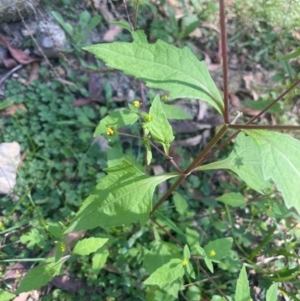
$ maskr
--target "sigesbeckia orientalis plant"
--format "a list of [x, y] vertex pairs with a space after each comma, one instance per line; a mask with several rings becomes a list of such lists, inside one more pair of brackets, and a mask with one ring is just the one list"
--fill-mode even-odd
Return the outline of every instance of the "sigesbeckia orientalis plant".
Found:
[[[283, 130], [299, 130], [300, 126], [262, 126], [255, 124], [256, 119], [298, 85], [299, 79], [263, 110], [245, 124], [235, 124], [235, 120], [230, 120], [228, 95], [226, 43], [226, 32], [223, 1], [220, 0], [221, 29], [224, 75], [224, 99], [220, 94], [208, 71], [205, 62], [201, 61], [186, 47], [179, 49], [160, 40], [153, 44], [149, 44], [143, 31], [132, 29], [129, 23], [123, 22], [114, 23], [130, 31], [133, 39], [132, 43], [118, 42], [88, 46], [83, 48], [103, 61], [109, 66], [143, 81], [150, 87], [168, 92], [169, 100], [181, 98], [199, 99], [208, 103], [223, 117], [224, 123], [215, 135], [190, 165], [181, 170], [169, 155], [169, 148], [175, 138], [168, 119], [176, 119], [176, 113], [157, 95], [153, 98], [149, 111], [143, 111], [139, 102], [135, 101], [127, 107], [113, 112], [101, 120], [95, 131], [95, 135], [105, 135], [112, 137], [119, 135], [123, 127], [129, 127], [138, 122], [141, 126], [142, 136], [138, 137], [145, 148], [146, 154], [145, 166], [151, 164], [153, 148], [158, 149], [177, 168], [179, 172], [153, 176], [146, 174], [139, 164], [124, 157], [108, 162], [107, 174], [99, 183], [86, 199], [65, 232], [88, 230], [98, 227], [107, 228], [139, 222], [142, 228], [150, 217], [155, 224], [155, 213], [164, 219], [157, 210], [161, 204], [171, 196], [179, 185], [193, 172], [218, 169], [228, 169], [234, 172], [252, 189], [263, 194], [275, 185], [281, 193], [287, 209], [293, 207], [300, 213], [300, 142], [288, 134], [279, 133]], [[210, 272], [214, 272], [213, 262], [218, 262], [230, 252], [233, 241], [231, 237], [213, 240], [202, 248], [199, 243], [181, 245], [182, 256], [173, 258], [160, 265], [155, 264], [148, 271], [150, 276], [144, 281], [144, 285], [157, 286], [175, 300], [184, 283], [183, 278], [185, 274], [194, 279], [196, 278], [192, 261], [209, 279], [215, 286], [224, 300], [229, 300], [225, 293], [218, 287], [199, 262], [201, 257]], [[102, 239], [92, 238], [79, 242], [72, 253], [83, 255], [91, 253], [106, 242]], [[236, 289], [235, 300], [250, 300], [249, 286], [245, 269], [243, 267]], [[205, 161], [235, 137], [232, 153], [225, 159], [206, 164]], [[153, 206], [152, 199], [157, 185], [172, 178], [177, 179]], [[184, 236], [185, 234], [171, 222], [165, 221], [172, 230]], [[28, 289], [28, 279], [25, 279], [17, 291], [21, 292]], [[221, 138], [229, 131], [233, 132], [231, 136], [217, 145]], [[160, 258], [159, 249], [151, 251], [154, 258]], [[47, 281], [58, 272], [55, 268], [53, 273], [48, 273]], [[277, 287], [271, 286], [272, 294]], [[56, 260], [60, 258], [58, 253]]]

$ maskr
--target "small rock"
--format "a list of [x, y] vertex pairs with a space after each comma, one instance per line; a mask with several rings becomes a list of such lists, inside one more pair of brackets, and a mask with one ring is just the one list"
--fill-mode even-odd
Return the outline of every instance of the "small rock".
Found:
[[135, 91], [133, 89], [129, 89], [127, 95], [127, 101], [130, 103], [134, 101], [135, 99]]
[[[37, 41], [43, 52], [47, 57], [58, 57], [58, 51], [65, 50], [66, 50], [67, 46], [67, 44], [66, 35], [64, 31], [60, 26], [56, 24], [51, 21], [47, 22], [41, 22], [39, 23], [37, 31]], [[39, 50], [35, 51], [40, 55]]]
[[0, 194], [11, 194], [16, 183], [16, 175], [18, 166], [20, 162], [20, 146], [16, 141], [11, 143], [4, 143], [0, 144]]
[[24, 18], [34, 13], [35, 13], [35, 9], [39, 3], [39, 0], [28, 0], [24, 1], [16, 0], [0, 0], [0, 23], [3, 22], [13, 22], [21, 19], [19, 15], [18, 10], [23, 17]]
[[4, 46], [0, 45], [0, 64], [1, 66], [3, 62], [7, 57], [7, 50]]
[[21, 29], [21, 34], [22, 32], [23, 37], [30, 37], [34, 35], [35, 35], [36, 32], [38, 27], [36, 22], [34, 21], [29, 22], [26, 23], [28, 28], [29, 29], [25, 28]]

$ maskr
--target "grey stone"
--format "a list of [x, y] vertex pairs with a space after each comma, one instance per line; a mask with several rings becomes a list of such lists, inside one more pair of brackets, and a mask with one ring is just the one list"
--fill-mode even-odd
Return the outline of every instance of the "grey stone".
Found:
[[17, 21], [21, 19], [19, 15], [18, 10], [20, 11], [21, 15], [25, 18], [30, 15], [34, 13], [35, 13], [35, 9], [39, 3], [40, 0], [0, 0], [0, 23], [3, 22], [12, 22]]
[[0, 44], [0, 64], [1, 66], [3, 62], [7, 57], [7, 49], [3, 46]]
[[[67, 50], [68, 46], [67, 47], [67, 42], [66, 35], [63, 29], [58, 25], [57, 24], [50, 21], [47, 22], [41, 21], [38, 26], [37, 33], [37, 41], [43, 52], [47, 57], [58, 57], [58, 51]], [[39, 50], [35, 51], [40, 55], [40, 54]]]
[[37, 29], [37, 23], [34, 21], [28, 21], [30, 22], [26, 22], [28, 29], [26, 28], [21, 29], [22, 36], [25, 37], [30, 37], [36, 33]]
[[5, 143], [0, 144], [0, 194], [11, 194], [15, 185], [16, 185], [16, 181], [17, 169], [20, 162], [20, 147], [19, 143], [15, 142]]

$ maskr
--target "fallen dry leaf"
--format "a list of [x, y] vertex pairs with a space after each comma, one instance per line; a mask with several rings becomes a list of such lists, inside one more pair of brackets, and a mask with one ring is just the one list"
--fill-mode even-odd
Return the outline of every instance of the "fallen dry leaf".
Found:
[[3, 64], [7, 69], [9, 69], [13, 68], [18, 65], [17, 61], [12, 58], [6, 58], [8, 59], [4, 59]]
[[39, 64], [36, 62], [35, 61], [32, 65], [31, 71], [28, 79], [24, 84], [27, 86], [30, 85], [31, 82], [39, 78]]
[[14, 104], [2, 111], [0, 111], [0, 117], [3, 118], [9, 118], [15, 114], [18, 110], [22, 110], [26, 112], [27, 112], [27, 107], [26, 109], [25, 105], [21, 104]]
[[93, 100], [93, 98], [91, 97], [87, 97], [89, 98], [81, 98], [74, 100], [73, 105], [74, 107], [78, 107], [86, 105], [92, 102]]
[[103, 41], [108, 42], [113, 42], [115, 38], [115, 36], [122, 32], [123, 29], [121, 27], [114, 25], [109, 25], [109, 30], [105, 33], [103, 37]]
[[1, 42], [6, 46], [10, 53], [13, 58], [18, 62], [24, 65], [29, 64], [33, 62], [39, 61], [40, 59], [31, 57], [23, 51], [19, 49], [13, 48], [8, 41], [4, 36], [0, 34], [0, 42]]

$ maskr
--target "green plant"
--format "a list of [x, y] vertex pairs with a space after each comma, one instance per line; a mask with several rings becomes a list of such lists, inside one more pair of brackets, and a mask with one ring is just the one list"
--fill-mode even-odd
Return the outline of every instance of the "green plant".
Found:
[[93, 16], [86, 10], [80, 14], [77, 24], [74, 26], [64, 20], [63, 16], [59, 12], [55, 11], [51, 12], [53, 16], [60, 25], [65, 31], [68, 35], [71, 40], [72, 47], [77, 55], [81, 53], [81, 48], [86, 42], [87, 37], [93, 29], [97, 27], [101, 20], [100, 16], [97, 14]]
[[[94, 135], [105, 135], [114, 142], [121, 134], [137, 138], [146, 149], [146, 160], [142, 166], [131, 157], [113, 149], [109, 152], [107, 174], [90, 194], [66, 229], [62, 226], [49, 227], [48, 231], [59, 241], [61, 247], [47, 265], [43, 264], [34, 269], [26, 276], [16, 293], [33, 289], [45, 284], [58, 274], [62, 263], [70, 257], [63, 256], [64, 233], [82, 230], [94, 230], [99, 226], [108, 231], [101, 237], [94, 237], [78, 242], [73, 251], [73, 255], [92, 255], [92, 270], [100, 270], [108, 257], [107, 240], [111, 247], [118, 244], [119, 264], [126, 275], [128, 264], [135, 267], [132, 277], [149, 277], [139, 284], [147, 300], [176, 300], [179, 294], [183, 299], [198, 300], [203, 297], [208, 297], [212, 300], [229, 300], [234, 297], [236, 301], [251, 300], [251, 293], [243, 260], [266, 282], [261, 284], [265, 291], [266, 301], [277, 300], [277, 285], [271, 282], [281, 282], [293, 279], [299, 274], [299, 269], [294, 264], [292, 257], [299, 258], [293, 251], [293, 242], [286, 241], [285, 249], [276, 249], [275, 254], [283, 253], [289, 264], [278, 261], [277, 270], [268, 267], [262, 268], [253, 260], [262, 252], [272, 255], [272, 237], [277, 227], [269, 227], [263, 219], [257, 227], [263, 234], [263, 240], [249, 251], [245, 251], [251, 246], [251, 237], [247, 236], [247, 226], [235, 227], [230, 210], [234, 208], [242, 208], [246, 205], [245, 196], [228, 184], [226, 194], [206, 200], [207, 211], [222, 216], [227, 215], [227, 220], [204, 216], [200, 218], [193, 210], [193, 203], [178, 186], [185, 180], [189, 180], [192, 187], [199, 185], [192, 174], [198, 171], [225, 169], [235, 172], [248, 186], [244, 190], [249, 200], [256, 198], [254, 191], [265, 195], [264, 202], [251, 206], [251, 218], [259, 220], [261, 211], [270, 216], [280, 219], [291, 215], [280, 203], [275, 202], [273, 182], [282, 194], [286, 207], [294, 207], [299, 211], [299, 165], [300, 142], [288, 135], [270, 131], [299, 129], [299, 126], [262, 126], [253, 123], [261, 114], [269, 109], [300, 82], [295, 82], [289, 89], [270, 103], [256, 116], [244, 124], [229, 120], [225, 62], [225, 93], [223, 101], [203, 62], [199, 62], [187, 48], [179, 49], [160, 41], [150, 45], [142, 31], [131, 31], [133, 42], [96, 45], [84, 48], [111, 66], [143, 80], [151, 87], [169, 91], [169, 99], [184, 97], [201, 99], [211, 104], [224, 118], [224, 124], [197, 157], [182, 171], [170, 156], [168, 151], [175, 136], [168, 120], [179, 117], [170, 106], [166, 106], [159, 95], [153, 97], [149, 111], [142, 110], [139, 101], [112, 113], [101, 120]], [[146, 165], [151, 164], [153, 149], [174, 164], [173, 172], [155, 177], [145, 173]], [[235, 138], [233, 150], [227, 158], [203, 165], [204, 161], [210, 158], [232, 138]], [[211, 222], [215, 222], [215, 229], [205, 241], [192, 227], [191, 216], [197, 220], [197, 225], [206, 231]], [[155, 187], [168, 179], [172, 185], [162, 197], [155, 194]], [[122, 243], [114, 241], [110, 235], [123, 232], [130, 231], [130, 239]], [[144, 247], [139, 240], [147, 230], [153, 234], [153, 241]], [[141, 126], [138, 134], [130, 135], [121, 129], [137, 123]], [[236, 132], [217, 147], [214, 146], [230, 129]], [[207, 271], [214, 273], [219, 270], [229, 272], [217, 274], [221, 279], [212, 280]], [[226, 63], [226, 39], [223, 31], [223, 58]], [[138, 221], [142, 227], [129, 230], [128, 226]], [[231, 250], [233, 242], [242, 255], [238, 257], [236, 251]], [[227, 229], [232, 232], [232, 237], [222, 237]], [[167, 201], [173, 193], [174, 209]], [[45, 113], [40, 115], [47, 120], [54, 119]], [[33, 236], [30, 241], [38, 244], [40, 240]], [[133, 291], [126, 291], [127, 296], [138, 291], [134, 286]], [[201, 284], [204, 279], [209, 279], [210, 285]], [[240, 269], [238, 280], [232, 281], [237, 273]], [[144, 271], [138, 270], [142, 260]], [[39, 282], [35, 281], [36, 275], [40, 276]], [[293, 292], [290, 297], [298, 298]], [[114, 297], [121, 298], [116, 292]], [[125, 24], [124, 28], [128, 29], [129, 25]], [[28, 241], [29, 236], [22, 239]]]

